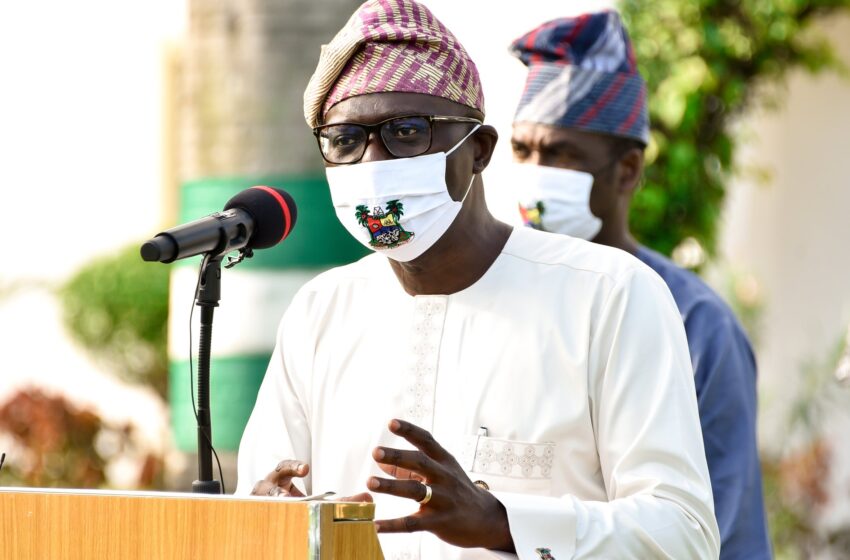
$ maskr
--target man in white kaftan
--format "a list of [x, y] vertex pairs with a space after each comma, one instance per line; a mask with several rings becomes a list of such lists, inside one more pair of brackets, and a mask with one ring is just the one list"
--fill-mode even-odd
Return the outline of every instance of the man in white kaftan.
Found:
[[[282, 320], [275, 350], [240, 447], [238, 494], [297, 495], [334, 491], [343, 497], [369, 490], [377, 505], [377, 527], [387, 559], [558, 558], [718, 558], [719, 539], [699, 424], [692, 373], [682, 321], [664, 281], [641, 262], [622, 251], [528, 229], [515, 230], [493, 218], [486, 209], [482, 177], [498, 137], [493, 128], [483, 124], [483, 99], [474, 65], [452, 35], [415, 0], [369, 0], [325, 50], [305, 95], [305, 114], [327, 163], [332, 200], [342, 223], [363, 244], [381, 253], [319, 275], [299, 291]], [[430, 77], [458, 75], [465, 88]]]

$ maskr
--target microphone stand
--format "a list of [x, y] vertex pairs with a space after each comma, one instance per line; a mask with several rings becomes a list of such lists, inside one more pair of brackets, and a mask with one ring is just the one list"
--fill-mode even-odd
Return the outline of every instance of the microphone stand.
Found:
[[211, 256], [206, 254], [203, 261], [196, 304], [200, 309], [200, 338], [199, 342], [197, 391], [198, 395], [197, 421], [198, 449], [198, 479], [192, 483], [192, 493], [222, 494], [221, 482], [213, 478], [212, 451], [212, 435], [210, 413], [210, 355], [214, 309], [219, 306], [221, 283], [221, 265], [222, 255]]

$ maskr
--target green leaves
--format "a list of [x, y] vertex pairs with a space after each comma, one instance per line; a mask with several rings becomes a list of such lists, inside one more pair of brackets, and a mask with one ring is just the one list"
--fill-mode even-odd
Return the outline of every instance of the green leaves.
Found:
[[717, 224], [734, 167], [737, 139], [731, 133], [732, 120], [744, 111], [765, 91], [760, 84], [782, 81], [789, 70], [799, 67], [813, 72], [845, 70], [824, 39], [809, 27], [813, 19], [836, 10], [850, 10], [850, 0], [621, 0], [621, 12], [633, 43], [641, 72], [648, 82], [650, 119], [653, 128], [643, 187], [636, 195], [631, 211], [631, 228], [642, 242], [668, 255], [686, 237], [693, 237], [712, 255], [715, 250]]
[[145, 382], [153, 386], [161, 395], [165, 394], [167, 371], [167, 354], [166, 350], [167, 332], [169, 267], [154, 263], [145, 263], [139, 256], [138, 247], [134, 245], [115, 255], [94, 261], [78, 272], [60, 291], [65, 325], [73, 337], [94, 357], [102, 361], [120, 376], [131, 381]]
[[403, 204], [397, 199], [387, 202], [386, 208], [388, 213], [394, 216], [397, 222], [398, 222], [403, 214]]
[[355, 215], [360, 225], [366, 227], [368, 222], [367, 221], [369, 214], [369, 209], [364, 205], [358, 205], [355, 210], [356, 210]]

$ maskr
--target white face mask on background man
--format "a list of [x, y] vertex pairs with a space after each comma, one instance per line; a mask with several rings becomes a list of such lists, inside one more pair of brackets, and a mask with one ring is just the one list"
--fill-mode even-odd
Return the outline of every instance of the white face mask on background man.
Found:
[[592, 174], [580, 171], [513, 162], [511, 169], [511, 183], [518, 190], [520, 211], [526, 226], [553, 233], [563, 234], [591, 241], [602, 229], [602, 221], [590, 211], [590, 196], [594, 179]]
[[445, 176], [447, 157], [453, 152], [482, 125], [478, 124], [448, 152], [440, 152], [412, 157], [360, 163], [325, 168], [332, 200], [338, 219], [351, 235], [365, 246], [397, 261], [408, 262], [420, 256], [444, 235], [460, 211], [474, 180], [474, 174], [460, 202], [453, 200], [449, 194]]

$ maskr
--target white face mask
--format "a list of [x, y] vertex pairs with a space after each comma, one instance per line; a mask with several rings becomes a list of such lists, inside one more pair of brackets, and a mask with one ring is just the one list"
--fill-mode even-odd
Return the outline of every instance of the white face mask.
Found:
[[449, 194], [445, 178], [447, 157], [482, 125], [477, 125], [448, 152], [441, 152], [413, 157], [361, 163], [325, 168], [332, 200], [339, 220], [352, 236], [368, 248], [380, 252], [397, 261], [406, 262], [417, 258], [431, 247], [448, 229], [458, 214], [475, 178], [474, 174], [461, 201], [454, 201]]
[[591, 241], [601, 231], [602, 221], [593, 215], [590, 209], [590, 195], [593, 183], [593, 175], [584, 172], [529, 164], [512, 163], [511, 183], [518, 189], [520, 211], [526, 226], [549, 232], [563, 234]]

